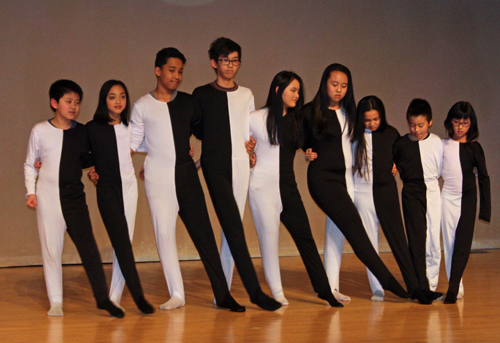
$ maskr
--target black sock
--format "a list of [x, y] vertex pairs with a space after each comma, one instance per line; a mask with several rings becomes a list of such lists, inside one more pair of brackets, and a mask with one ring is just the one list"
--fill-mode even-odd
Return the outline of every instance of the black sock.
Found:
[[123, 318], [125, 315], [125, 313], [119, 308], [112, 303], [109, 298], [97, 306], [100, 310], [101, 309], [108, 311], [113, 317], [119, 318]]
[[251, 302], [257, 305], [263, 309], [270, 311], [274, 311], [282, 307], [282, 304], [278, 302], [274, 299], [268, 296], [259, 289], [253, 299], [251, 299]]
[[420, 288], [417, 288], [413, 293], [411, 297], [412, 300], [416, 299], [418, 300], [420, 304], [428, 305], [432, 304], [432, 300], [426, 297], [425, 295]]
[[218, 307], [223, 308], [229, 309], [230, 311], [237, 312], [245, 312], [246, 310], [245, 306], [242, 306], [236, 302], [236, 300], [232, 297], [230, 293], [228, 291], [224, 297], [222, 301], [216, 301]]
[[407, 299], [411, 297], [409, 295], [404, 289], [397, 281], [394, 277], [391, 277], [388, 284], [387, 290], [393, 293], [399, 297], [405, 299]]
[[457, 295], [455, 293], [448, 291], [446, 296], [444, 300], [444, 304], [455, 304], [457, 300]]
[[328, 291], [318, 294], [318, 298], [325, 300], [329, 303], [330, 306], [335, 307], [344, 307], [344, 305], [337, 301], [330, 289]]
[[444, 294], [440, 292], [436, 292], [429, 290], [431, 289], [427, 289], [423, 291], [423, 292], [426, 297], [431, 300], [435, 300], [442, 296]]
[[153, 306], [145, 299], [144, 295], [140, 295], [137, 299], [134, 299], [137, 306], [142, 313], [147, 314], [151, 314], [155, 312], [155, 310]]

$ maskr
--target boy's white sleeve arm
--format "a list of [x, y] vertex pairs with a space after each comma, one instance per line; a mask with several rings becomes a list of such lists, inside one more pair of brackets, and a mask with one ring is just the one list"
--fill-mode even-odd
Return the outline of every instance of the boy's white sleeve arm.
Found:
[[130, 146], [133, 151], [137, 151], [143, 142], [145, 135], [144, 131], [143, 112], [139, 105], [135, 104], [132, 111], [130, 123], [131, 127], [131, 141]]
[[251, 112], [255, 110], [255, 103], [253, 94], [252, 94], [250, 102], [250, 107], [249, 111]]
[[31, 194], [36, 194], [36, 181], [38, 176], [38, 172], [34, 166], [35, 163], [40, 157], [38, 142], [38, 137], [37, 133], [34, 128], [31, 132], [27, 150], [26, 160], [24, 164], [25, 185], [27, 190], [26, 198]]

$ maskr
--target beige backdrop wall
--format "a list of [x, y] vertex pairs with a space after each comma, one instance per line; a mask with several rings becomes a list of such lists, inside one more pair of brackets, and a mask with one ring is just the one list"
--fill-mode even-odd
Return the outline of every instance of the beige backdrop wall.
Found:
[[[500, 234], [497, 212], [499, 201], [497, 170], [500, 166], [500, 152], [498, 140], [498, 97], [500, 93], [500, 26], [497, 16], [500, 11], [499, 1], [374, 1], [358, 0], [336, 1], [308, 0], [241, 1], [237, 0], [158, 0], [62, 1], [20, 0], [16, 1], [0, 1], [0, 105], [0, 266], [32, 265], [41, 263], [35, 212], [25, 207], [23, 165], [29, 134], [33, 124], [51, 117], [47, 93], [51, 82], [61, 78], [73, 79], [81, 85], [85, 93], [79, 121], [85, 123], [91, 119], [97, 103], [97, 94], [103, 82], [114, 77], [127, 83], [132, 102], [155, 87], [154, 56], [159, 49], [169, 46], [178, 47], [188, 58], [181, 90], [188, 92], [214, 79], [207, 55], [209, 42], [220, 36], [228, 36], [243, 46], [242, 66], [236, 81], [254, 90], [257, 108], [262, 106], [272, 77], [283, 69], [293, 70], [304, 78], [307, 102], [315, 95], [323, 69], [332, 62], [341, 62], [352, 70], [356, 100], [371, 93], [380, 96], [386, 104], [389, 121], [403, 133], [407, 130], [404, 115], [408, 102], [416, 96], [430, 100], [435, 116], [432, 132], [444, 136], [442, 124], [448, 109], [458, 100], [471, 100], [479, 117], [480, 139], [485, 151], [492, 180], [493, 213], [492, 224], [477, 223], [474, 248], [499, 248]], [[139, 182], [139, 206], [133, 247], [138, 261], [158, 260], [143, 182]], [[322, 252], [325, 216], [310, 199], [306, 183], [306, 164], [300, 151], [295, 162], [298, 184], [309, 215], [318, 247]], [[84, 176], [88, 202], [98, 243], [106, 262], [111, 259], [111, 248], [97, 209], [94, 188]], [[180, 259], [196, 259], [197, 254], [180, 220], [177, 235]], [[247, 208], [245, 215], [246, 232], [252, 255], [260, 255], [251, 216]], [[297, 252], [287, 232], [282, 230], [280, 248], [281, 255], [293, 255]], [[69, 263], [79, 262], [74, 245], [67, 239], [63, 261]], [[209, 201], [209, 209], [216, 236], [220, 242], [219, 224]], [[133, 156], [137, 171], [141, 166], [144, 156]], [[201, 145], [194, 141], [198, 157]], [[383, 239], [381, 250], [388, 250]]]

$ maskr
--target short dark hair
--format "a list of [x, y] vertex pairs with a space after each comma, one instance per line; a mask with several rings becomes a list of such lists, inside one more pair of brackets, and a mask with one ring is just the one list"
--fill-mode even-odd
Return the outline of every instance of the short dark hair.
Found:
[[127, 88], [123, 82], [118, 80], [107, 80], [102, 86], [99, 93], [99, 99], [96, 111], [94, 115], [93, 120], [97, 122], [102, 124], [106, 124], [113, 121], [109, 114], [109, 110], [107, 106], [107, 97], [112, 87], [116, 85], [122, 86], [125, 92], [126, 96], [126, 102], [125, 107], [121, 113], [120, 118], [122, 123], [127, 126], [129, 122], [130, 114], [130, 105], [129, 94]]
[[444, 122], [444, 125], [450, 138], [453, 138], [454, 135], [452, 119], [457, 119], [459, 120], [464, 119], [470, 119], [470, 126], [466, 136], [467, 136], [467, 142], [471, 142], [479, 137], [479, 133], [476, 114], [472, 106], [469, 102], [465, 101], [461, 101], [454, 104], [449, 111], [447, 117]]
[[184, 55], [177, 49], [172, 47], [167, 47], [169, 48], [164, 48], [161, 50], [157, 52], [155, 62], [155, 68], [158, 67], [161, 69], [167, 62], [169, 58], [177, 58], [181, 60], [184, 65], [186, 63], [186, 59]]
[[214, 60], [217, 61], [220, 56], [227, 57], [231, 53], [238, 52], [239, 60], [241, 61], [242, 54], [241, 53], [241, 49], [240, 45], [228, 38], [223, 37], [219, 37], [211, 43], [210, 47], [208, 52], [210, 60]]
[[426, 118], [429, 123], [432, 119], [432, 110], [430, 104], [424, 99], [418, 98], [414, 98], [410, 103], [407, 110], [406, 117], [407, 121], [409, 121], [410, 117], [414, 117], [419, 116], [421, 115], [426, 117]]
[[[83, 98], [83, 92], [80, 86], [75, 82], [71, 80], [61, 79], [54, 82], [51, 86], [49, 90], [49, 95], [50, 99], [54, 99], [57, 102], [66, 94], [73, 92], [79, 95], [81, 101]], [[56, 109], [50, 105], [51, 109], [55, 112]]]

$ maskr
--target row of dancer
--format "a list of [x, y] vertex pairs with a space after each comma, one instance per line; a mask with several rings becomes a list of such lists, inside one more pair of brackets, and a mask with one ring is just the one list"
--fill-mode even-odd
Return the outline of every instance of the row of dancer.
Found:
[[[141, 142], [148, 153], [145, 164], [145, 181], [160, 257], [172, 298], [159, 308], [172, 309], [184, 305], [185, 301], [175, 243], [175, 221], [179, 212], [199, 252], [212, 284], [217, 305], [239, 312], [246, 310], [231, 297], [223, 275], [203, 195], [192, 159], [188, 157], [189, 137], [193, 133], [203, 141], [202, 167], [216, 211], [223, 228], [222, 262], [229, 286], [232, 275], [232, 258], [226, 253], [233, 252], [239, 272], [252, 301], [266, 310], [274, 310], [287, 303], [279, 281], [279, 287], [273, 287], [272, 276], [267, 265], [266, 237], [259, 233], [267, 280], [276, 301], [266, 296], [261, 290], [246, 246], [241, 219], [246, 198], [249, 174], [247, 151], [254, 143], [250, 136], [257, 114], [248, 117], [254, 105], [251, 91], [235, 84], [234, 80], [241, 61], [241, 48], [230, 40], [221, 38], [213, 42], [209, 51], [211, 63], [217, 74], [217, 80], [194, 91], [194, 98], [176, 90], [182, 79], [185, 57], [175, 49], [167, 48], [159, 52], [155, 61], [156, 89], [136, 102], [128, 125], [129, 98], [125, 85], [117, 81], [109, 81], [101, 88], [99, 104], [94, 120], [87, 127], [94, 165], [99, 176], [97, 184], [98, 204], [115, 252], [111, 292], [111, 305], [116, 304], [113, 315], [122, 316], [123, 310], [119, 304], [125, 280], [139, 308], [145, 313], [152, 313], [152, 307], [145, 301], [134, 264], [130, 240], [133, 233], [137, 200], [137, 188], [129, 151], [140, 149]], [[297, 244], [318, 296], [334, 306], [342, 306], [334, 298], [311, 234], [307, 217], [297, 190], [293, 173], [293, 157], [303, 138], [298, 119], [301, 113], [292, 100], [285, 102], [289, 86], [301, 80], [292, 76], [286, 84], [272, 85], [266, 109], [282, 107], [283, 114], [294, 113], [298, 115], [274, 116], [274, 127], [268, 118], [267, 129], [276, 131], [272, 147], [288, 145], [286, 154], [279, 153], [281, 211], [271, 214], [276, 219], [284, 221]], [[49, 255], [46, 251], [58, 246], [62, 249], [61, 236], [66, 225], [71, 236], [71, 226], [63, 210], [61, 229], [57, 234], [40, 230], [45, 274], [51, 309], [48, 315], [62, 315], [62, 290], [53, 297], [54, 280], [50, 265], [60, 265], [61, 250]], [[44, 139], [34, 126], [25, 167], [28, 192], [28, 205], [36, 208], [37, 200], [33, 193], [36, 174], [32, 162], [39, 157], [43, 163], [36, 191], [38, 197], [43, 172], [59, 167], [50, 160], [51, 149], [40, 149]], [[63, 89], [59, 98], [51, 92], [51, 104], [56, 114], [49, 124], [64, 131], [64, 137], [74, 125], [82, 94], [72, 90], [71, 86]], [[381, 279], [386, 288], [403, 297], [408, 296], [388, 271], [373, 250], [365, 253], [367, 238], [365, 233], [361, 243], [362, 259]], [[265, 166], [265, 143], [258, 138], [256, 151], [260, 157], [250, 180], [258, 180], [259, 171], [273, 166]], [[37, 214], [40, 229], [49, 217], [39, 206]], [[250, 198], [255, 223], [259, 204], [252, 200], [255, 193], [251, 185]], [[411, 294], [424, 304], [429, 302], [427, 296], [415, 289]], [[53, 197], [59, 185], [61, 195], [66, 184], [56, 180]], [[65, 108], [67, 97], [73, 98], [74, 104]], [[79, 249], [83, 261], [88, 249]], [[67, 128], [60, 124], [60, 118], [67, 119]], [[91, 282], [96, 276], [86, 267]], [[82, 164], [79, 156], [77, 166], [86, 167], [90, 164]], [[60, 244], [46, 240], [53, 236]], [[80, 212], [88, 212], [80, 202]], [[76, 177], [70, 182], [78, 185]], [[355, 233], [350, 240], [358, 240]], [[291, 133], [291, 139], [282, 137]], [[263, 109], [260, 115], [268, 116]], [[328, 86], [322, 82], [320, 89]], [[340, 108], [342, 97], [337, 101]]]

